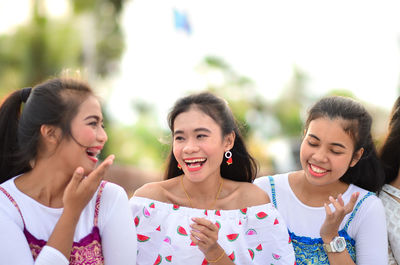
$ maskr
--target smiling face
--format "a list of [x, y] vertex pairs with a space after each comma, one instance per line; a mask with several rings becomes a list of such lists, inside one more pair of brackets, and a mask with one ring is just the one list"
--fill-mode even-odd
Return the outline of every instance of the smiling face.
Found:
[[323, 117], [310, 121], [306, 134], [301, 145], [300, 154], [300, 159], [307, 181], [311, 184], [320, 186], [335, 183], [343, 176], [348, 169], [356, 164], [361, 156], [363, 151], [362, 149], [358, 150], [353, 157], [354, 149], [354, 142], [350, 135], [343, 130], [345, 122], [349, 122], [342, 119], [331, 119]]
[[98, 156], [108, 138], [103, 127], [103, 118], [99, 101], [93, 96], [89, 96], [80, 106], [77, 114], [71, 122], [71, 133], [72, 137], [68, 139], [67, 138], [63, 139], [60, 145], [59, 151], [62, 150], [61, 154], [63, 154], [65, 161], [70, 161], [71, 167], [75, 169], [78, 165], [84, 168], [86, 174], [93, 170], [98, 160], [97, 156]]
[[181, 166], [186, 177], [195, 182], [200, 182], [211, 176], [220, 177], [220, 166], [222, 162], [225, 151], [230, 150], [233, 146], [233, 142], [234, 138], [233, 134], [223, 137], [220, 126], [208, 115], [196, 108], [192, 107], [187, 111], [181, 113], [174, 119], [173, 146], [173, 153], [176, 160]]

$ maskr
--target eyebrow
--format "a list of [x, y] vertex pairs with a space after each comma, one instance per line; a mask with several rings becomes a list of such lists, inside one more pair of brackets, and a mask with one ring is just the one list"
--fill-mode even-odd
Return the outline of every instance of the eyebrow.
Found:
[[99, 116], [95, 115], [89, 115], [91, 116], [87, 116], [84, 120], [85, 121], [93, 118], [94, 119], [97, 121], [100, 121], [101, 120]]
[[[206, 132], [211, 133], [211, 130], [210, 130], [206, 128], [200, 127], [201, 128], [197, 128], [192, 131], [197, 132]], [[182, 130], [176, 130], [174, 133], [174, 135], [178, 134], [182, 134], [185, 132]]]
[[[332, 142], [334, 143], [330, 143], [330, 145], [336, 146], [346, 149], [346, 148], [343, 144], [339, 143]], [[312, 134], [308, 134], [308, 136], [309, 136], [316, 139], [316, 140], [320, 141], [320, 140], [316, 135]]]

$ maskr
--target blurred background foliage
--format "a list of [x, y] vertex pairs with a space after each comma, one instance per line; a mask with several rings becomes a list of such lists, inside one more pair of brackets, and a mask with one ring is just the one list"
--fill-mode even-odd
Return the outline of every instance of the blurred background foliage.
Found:
[[[65, 69], [80, 69], [94, 88], [118, 70], [119, 62], [124, 51], [124, 38], [120, 23], [120, 16], [125, 0], [70, 0], [71, 10], [68, 15], [61, 18], [50, 18], [43, 0], [33, 0], [30, 19], [28, 23], [18, 26], [14, 31], [0, 35], [0, 98], [4, 98], [11, 90], [33, 85], [50, 77], [58, 75]], [[252, 80], [231, 68], [228, 62], [216, 56], [207, 56], [198, 66], [196, 71], [208, 81], [206, 89], [219, 95], [227, 100], [241, 126], [243, 134], [249, 146], [250, 151], [259, 162], [263, 174], [272, 173], [282, 170], [292, 170], [297, 168], [298, 150], [302, 135], [304, 118], [309, 105], [317, 99], [307, 92], [307, 76], [299, 67], [293, 67], [293, 76], [276, 101], [269, 101], [257, 91]], [[116, 164], [120, 166], [133, 166], [147, 172], [155, 172], [152, 179], [161, 174], [165, 159], [169, 151], [169, 130], [157, 122], [157, 114], [149, 103], [135, 100], [131, 105], [138, 117], [132, 125], [121, 124], [108, 118], [109, 114], [105, 112], [106, 128], [109, 135], [109, 141], [103, 156], [112, 153], [116, 154]], [[367, 105], [375, 119], [374, 128], [376, 135], [383, 135], [386, 128], [387, 112], [377, 107]], [[337, 89], [329, 93], [354, 97], [349, 91]], [[286, 151], [288, 156], [282, 161], [282, 156]], [[219, 82], [212, 81], [215, 76], [219, 77]], [[136, 186], [148, 180], [137, 181]], [[130, 174], [124, 170], [122, 174]]]
[[26, 86], [30, 86], [46, 79], [50, 76], [58, 75], [64, 69], [85, 69], [87, 77], [91, 80], [107, 76], [110, 72], [115, 71], [124, 47], [123, 37], [118, 20], [122, 6], [122, 1], [112, 0], [92, 0], [82, 1], [76, 0], [71, 2], [73, 12], [68, 16], [61, 18], [50, 18], [43, 0], [33, 0], [30, 19], [29, 23], [19, 26], [14, 32], [0, 36], [0, 72], [1, 96], [13, 89]]

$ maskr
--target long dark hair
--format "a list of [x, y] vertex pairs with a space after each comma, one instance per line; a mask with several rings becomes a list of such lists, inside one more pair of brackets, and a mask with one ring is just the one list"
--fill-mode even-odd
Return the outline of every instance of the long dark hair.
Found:
[[31, 162], [36, 158], [39, 146], [40, 132], [41, 125], [53, 125], [61, 128], [64, 137], [71, 137], [71, 132], [70, 123], [77, 113], [79, 106], [87, 97], [93, 93], [89, 85], [80, 80], [71, 78], [54, 78], [40, 84], [32, 88], [25, 88], [12, 92], [4, 101], [0, 107], [0, 184], [14, 176], [28, 171], [32, 169]]
[[350, 98], [338, 96], [333, 96], [321, 99], [309, 110], [309, 114], [306, 123], [305, 128], [307, 129], [311, 121], [323, 117], [327, 117], [331, 119], [340, 118], [348, 122], [343, 127], [345, 132], [349, 134], [354, 143], [354, 154], [361, 148], [365, 149], [357, 165], [349, 168], [346, 172], [340, 179], [341, 181], [349, 184], [353, 184], [370, 191], [376, 192], [380, 190], [384, 183], [384, 173], [382, 165], [378, 158], [376, 148], [371, 134], [372, 118], [365, 108], [358, 102]]
[[[220, 167], [220, 173], [223, 178], [244, 182], [253, 182], [256, 176], [258, 168], [255, 160], [248, 152], [235, 119], [225, 100], [222, 99], [209, 92], [202, 92], [202, 93], [190, 95], [182, 98], [177, 101], [168, 115], [168, 123], [172, 134], [174, 130], [174, 122], [176, 117], [180, 114], [187, 111], [194, 106], [210, 117], [220, 126], [223, 136], [224, 137], [232, 132], [236, 135], [233, 148], [231, 150], [234, 163], [228, 166], [227, 163], [222, 163]], [[166, 179], [170, 179], [180, 175], [184, 172], [178, 168], [176, 159], [173, 154], [172, 147], [167, 162], [167, 167], [163, 177]]]
[[400, 108], [400, 97], [398, 97], [393, 106], [390, 116], [389, 122], [389, 126], [387, 134], [380, 149], [379, 154], [384, 167], [385, 175], [385, 183], [389, 184], [394, 181], [397, 177], [399, 172], [400, 162]]

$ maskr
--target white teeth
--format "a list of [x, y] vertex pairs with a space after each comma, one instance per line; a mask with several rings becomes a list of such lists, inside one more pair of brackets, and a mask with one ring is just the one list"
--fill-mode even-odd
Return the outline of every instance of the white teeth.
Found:
[[200, 163], [206, 161], [206, 159], [202, 158], [204, 159], [196, 159], [188, 160], [184, 160], [185, 163]]
[[97, 157], [101, 152], [101, 150], [97, 149], [89, 149], [85, 152], [89, 153], [87, 154], [94, 157]]
[[324, 173], [328, 171], [324, 170], [323, 170], [312, 165], [311, 164], [311, 168], [314, 172], [319, 173]]

